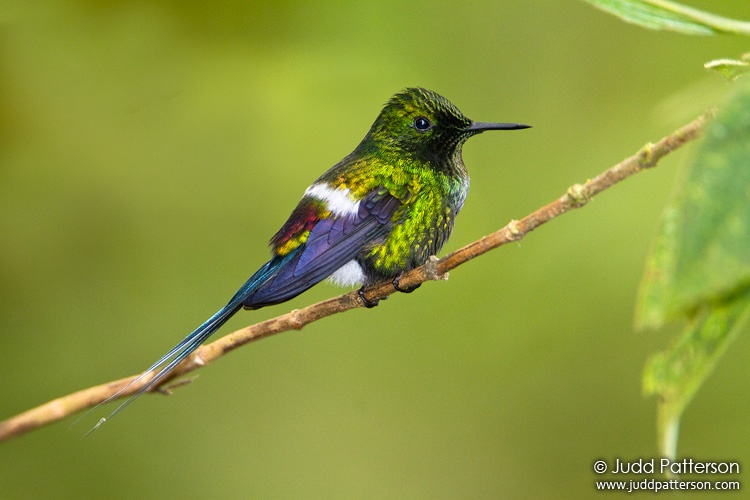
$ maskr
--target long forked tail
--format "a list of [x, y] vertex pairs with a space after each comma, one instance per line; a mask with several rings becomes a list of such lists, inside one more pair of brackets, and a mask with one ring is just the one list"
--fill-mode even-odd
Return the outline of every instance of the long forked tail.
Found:
[[101, 418], [98, 422], [86, 435], [92, 432], [133, 402], [140, 396], [154, 387], [173, 369], [191, 354], [236, 313], [241, 309], [246, 298], [276, 274], [286, 259], [272, 259], [258, 270], [238, 291], [232, 299], [221, 309], [176, 345], [130, 383], [112, 395], [89, 410], [72, 424], [74, 425], [91, 412], [103, 405], [117, 398], [134, 385], [156, 370], [158, 370], [154, 376], [105, 418]]
[[230, 302], [194, 331], [126, 386], [121, 389], [114, 394], [95, 406], [74, 422], [74, 425], [81, 419], [99, 407], [117, 398], [124, 392], [154, 371], [158, 369], [157, 373], [151, 379], [106, 417], [99, 420], [95, 427], [88, 431], [87, 435], [99, 427], [137, 399], [137, 398], [157, 385], [170, 371], [191, 354], [242, 307], [241, 301], [237, 306]]

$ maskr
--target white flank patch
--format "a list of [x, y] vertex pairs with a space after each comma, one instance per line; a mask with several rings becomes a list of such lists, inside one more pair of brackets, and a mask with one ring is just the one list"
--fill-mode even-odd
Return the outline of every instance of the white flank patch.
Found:
[[340, 286], [349, 287], [362, 284], [364, 280], [364, 273], [360, 265], [355, 260], [351, 260], [340, 268], [329, 277], [328, 279], [333, 283]]
[[336, 189], [325, 183], [316, 183], [307, 188], [304, 195], [313, 197], [326, 202], [328, 209], [336, 215], [353, 215], [358, 213], [359, 207], [359, 201], [355, 201], [351, 198], [349, 189]]

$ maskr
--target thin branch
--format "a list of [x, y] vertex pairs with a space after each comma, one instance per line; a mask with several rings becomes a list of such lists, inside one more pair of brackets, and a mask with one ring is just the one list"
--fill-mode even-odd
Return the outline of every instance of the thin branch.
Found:
[[[503, 228], [439, 259], [433, 257], [424, 265], [404, 274], [398, 284], [403, 288], [409, 288], [429, 280], [446, 279], [449, 271], [472, 259], [504, 244], [522, 239], [526, 234], [563, 213], [583, 206], [595, 195], [634, 174], [656, 165], [662, 157], [699, 136], [714, 113], [711, 109], [703, 115], [654, 144], [648, 143], [637, 153], [582, 184], [572, 185], [563, 196], [519, 220], [513, 220]], [[164, 386], [167, 382], [206, 365], [242, 345], [285, 331], [296, 330], [325, 317], [364, 306], [357, 292], [350, 292], [238, 330], [200, 348], [173, 370], [155, 391], [168, 392], [172, 388]], [[15, 437], [101, 403], [121, 390], [118, 399], [132, 395], [151, 378], [145, 377], [135, 384], [128, 386], [138, 375], [129, 377], [85, 389], [59, 398], [0, 422], [0, 442]], [[365, 289], [365, 296], [369, 301], [383, 300], [396, 291], [390, 282], [384, 282]]]

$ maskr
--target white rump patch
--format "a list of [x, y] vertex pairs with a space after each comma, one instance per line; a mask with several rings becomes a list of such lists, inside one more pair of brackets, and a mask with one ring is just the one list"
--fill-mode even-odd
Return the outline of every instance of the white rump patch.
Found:
[[336, 271], [328, 278], [331, 282], [337, 285], [347, 287], [356, 286], [362, 284], [365, 277], [362, 268], [355, 260], [351, 260]]
[[326, 183], [316, 183], [307, 188], [305, 192], [305, 196], [310, 196], [326, 202], [328, 209], [336, 215], [354, 215], [358, 213], [359, 209], [359, 201], [355, 201], [351, 198], [349, 189], [338, 189], [332, 187]]

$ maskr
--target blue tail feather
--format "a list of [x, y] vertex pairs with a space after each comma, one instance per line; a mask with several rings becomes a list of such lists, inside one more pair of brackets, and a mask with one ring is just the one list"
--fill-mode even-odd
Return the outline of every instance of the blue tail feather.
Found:
[[134, 384], [138, 382], [155, 370], [159, 370], [156, 375], [118, 407], [106, 418], [102, 418], [99, 422], [90, 432], [94, 430], [128, 406], [140, 396], [154, 387], [173, 369], [181, 362], [189, 356], [236, 313], [243, 307], [243, 303], [259, 288], [265, 284], [269, 279], [275, 276], [288, 260], [294, 257], [293, 253], [283, 258], [274, 258], [263, 266], [247, 280], [227, 304], [181, 341], [140, 375], [126, 386], [105, 400], [98, 404], [77, 420], [76, 422], [100, 406], [118, 397]]

